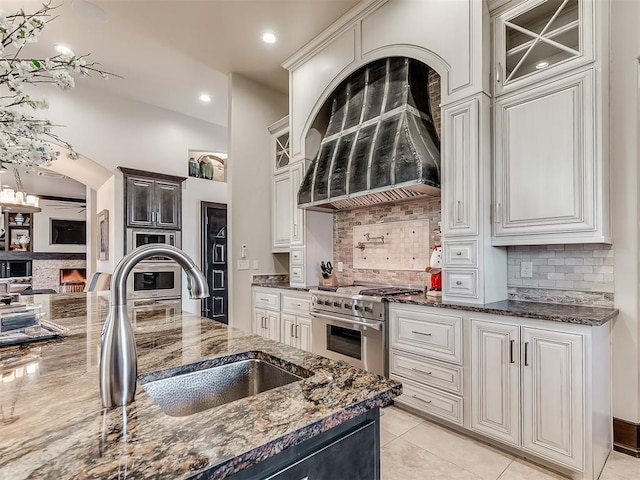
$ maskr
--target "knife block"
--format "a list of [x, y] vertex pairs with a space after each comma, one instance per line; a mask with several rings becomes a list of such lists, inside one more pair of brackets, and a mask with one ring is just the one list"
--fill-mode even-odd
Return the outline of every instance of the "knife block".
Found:
[[338, 282], [337, 277], [334, 270], [332, 272], [327, 279], [323, 278], [322, 283], [323, 286], [338, 286]]

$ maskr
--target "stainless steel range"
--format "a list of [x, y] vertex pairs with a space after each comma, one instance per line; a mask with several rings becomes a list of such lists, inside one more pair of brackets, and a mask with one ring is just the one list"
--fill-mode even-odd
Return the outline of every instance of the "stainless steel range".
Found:
[[317, 290], [311, 290], [312, 298], [312, 352], [336, 360], [341, 360], [362, 369], [381, 375], [387, 375], [388, 304], [385, 300], [386, 297], [421, 293], [421, 290], [402, 287], [360, 285], [344, 287], [321, 287]]

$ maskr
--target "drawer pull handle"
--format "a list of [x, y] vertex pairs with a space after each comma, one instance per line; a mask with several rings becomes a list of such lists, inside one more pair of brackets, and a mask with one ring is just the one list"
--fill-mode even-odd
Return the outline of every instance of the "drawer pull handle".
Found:
[[432, 375], [432, 372], [430, 371], [424, 371], [414, 367], [413, 366], [412, 370], [426, 375]]
[[456, 256], [462, 256], [462, 252], [461, 251], [457, 251], [459, 252], [456, 252]]
[[421, 335], [427, 336], [431, 336], [433, 334], [429, 333], [426, 333], [417, 331], [413, 331], [410, 333]]
[[297, 303], [292, 303], [293, 306], [300, 308], [301, 306], [301, 304]]
[[529, 366], [528, 361], [528, 348], [529, 342], [525, 342], [524, 345], [524, 364], [525, 366]]
[[463, 283], [463, 282], [459, 280], [455, 282], [457, 286], [461, 286]]
[[269, 302], [269, 299], [268, 298], [264, 298], [263, 297], [259, 298], [260, 301], [265, 302]]
[[427, 404], [431, 404], [433, 402], [430, 400], [425, 400], [415, 395], [412, 395], [412, 399], [413, 398]]

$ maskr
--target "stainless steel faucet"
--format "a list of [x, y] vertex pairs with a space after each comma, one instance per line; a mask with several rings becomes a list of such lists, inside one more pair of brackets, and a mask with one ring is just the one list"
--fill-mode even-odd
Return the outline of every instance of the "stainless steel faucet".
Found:
[[102, 332], [99, 377], [102, 406], [108, 408], [127, 405], [134, 400], [137, 380], [137, 358], [135, 340], [127, 312], [127, 303], [126, 280], [133, 267], [141, 261], [152, 256], [164, 256], [173, 259], [184, 269], [187, 275], [188, 287], [192, 299], [205, 298], [209, 296], [209, 289], [206, 279], [190, 257], [180, 249], [169, 245], [161, 244], [139, 247], [128, 254], [119, 262], [114, 271], [111, 282], [110, 307]]

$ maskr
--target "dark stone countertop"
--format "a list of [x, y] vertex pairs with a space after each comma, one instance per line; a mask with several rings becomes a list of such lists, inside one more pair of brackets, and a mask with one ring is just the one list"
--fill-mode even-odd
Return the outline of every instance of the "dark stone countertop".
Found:
[[95, 294], [42, 295], [32, 298], [48, 310], [50, 319], [70, 330], [63, 340], [21, 347], [3, 347], [0, 353], [0, 477], [15, 480], [30, 478], [62, 479], [161, 478], [222, 478], [258, 463], [286, 449], [376, 407], [386, 405], [401, 392], [401, 384], [349, 366], [190, 314], [167, 318], [163, 313], [156, 316], [139, 316], [134, 326], [141, 374], [247, 352], [262, 352], [314, 373], [311, 377], [250, 397], [184, 417], [172, 417], [164, 414], [139, 384], [135, 403], [125, 408], [102, 410], [100, 402], [98, 380], [99, 347], [101, 328], [108, 309], [108, 298]]
[[401, 303], [476, 312], [536, 319], [593, 326], [599, 326], [616, 317], [619, 309], [611, 308], [579, 306], [537, 302], [507, 300], [481, 305], [454, 303], [447, 303], [420, 295], [411, 295], [409, 296], [387, 297], [388, 301], [392, 303]]
[[283, 289], [303, 292], [307, 292], [314, 289], [317, 289], [317, 286], [305, 287], [300, 287], [292, 286], [287, 282], [254, 282], [250, 285], [257, 287], [261, 287]]

